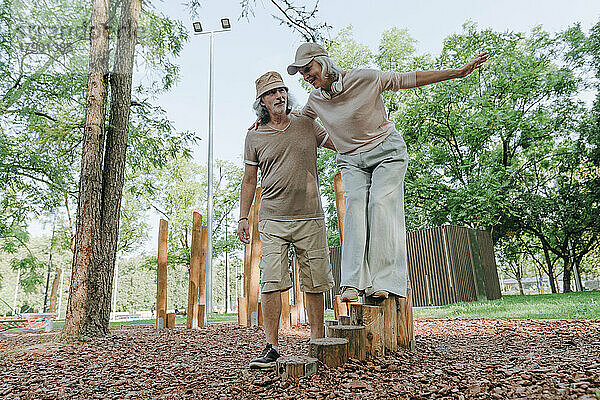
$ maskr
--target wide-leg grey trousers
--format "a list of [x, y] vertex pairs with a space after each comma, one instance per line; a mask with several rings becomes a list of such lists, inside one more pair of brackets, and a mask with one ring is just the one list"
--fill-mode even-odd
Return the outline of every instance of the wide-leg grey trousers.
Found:
[[337, 161], [341, 171], [346, 201], [346, 212], [344, 222], [344, 239], [342, 245], [341, 276], [341, 286], [355, 287], [369, 295], [378, 290], [384, 290], [402, 297], [406, 297], [408, 272], [407, 268], [406, 235], [404, 207], [404, 179], [408, 164], [408, 155], [405, 142], [399, 133], [392, 133], [381, 143], [371, 150], [355, 154], [338, 154]]

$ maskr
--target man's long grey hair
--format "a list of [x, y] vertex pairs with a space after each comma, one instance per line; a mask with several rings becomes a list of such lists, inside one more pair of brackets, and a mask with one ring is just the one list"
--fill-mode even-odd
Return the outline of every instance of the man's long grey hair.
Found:
[[313, 59], [320, 64], [322, 68], [321, 77], [323, 79], [330, 79], [333, 81], [337, 81], [339, 77], [344, 71], [332, 60], [326, 56], [318, 56]]
[[[256, 114], [261, 124], [267, 124], [270, 120], [269, 112], [265, 106], [261, 104], [262, 96], [254, 102], [252, 107]], [[290, 114], [296, 104], [294, 97], [288, 92], [287, 95], [287, 103], [286, 114]]]

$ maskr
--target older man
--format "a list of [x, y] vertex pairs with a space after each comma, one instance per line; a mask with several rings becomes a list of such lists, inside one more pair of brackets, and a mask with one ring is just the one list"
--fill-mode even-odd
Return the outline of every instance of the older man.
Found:
[[287, 88], [278, 72], [267, 72], [256, 80], [256, 100], [253, 107], [260, 121], [259, 129], [248, 131], [245, 142], [244, 158], [245, 170], [241, 188], [240, 217], [238, 224], [238, 237], [245, 243], [249, 243], [248, 215], [255, 191], [257, 180], [257, 169], [261, 171], [262, 195], [258, 226], [261, 240], [261, 296], [264, 327], [267, 344], [261, 355], [250, 362], [250, 368], [271, 368], [279, 356], [278, 347], [278, 333], [281, 310], [281, 292], [292, 288], [288, 260], [289, 245], [293, 243], [299, 264], [300, 289], [306, 294], [306, 303], [312, 338], [324, 337], [324, 292], [333, 287], [333, 278], [329, 262], [324, 215], [319, 194], [316, 162], [317, 156], [317, 147], [324, 146], [335, 150], [324, 129], [311, 118], [290, 114], [292, 107]]

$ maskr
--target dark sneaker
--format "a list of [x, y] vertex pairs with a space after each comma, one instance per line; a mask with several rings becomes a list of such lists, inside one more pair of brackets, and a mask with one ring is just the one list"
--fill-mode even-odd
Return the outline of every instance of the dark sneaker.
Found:
[[259, 369], [272, 368], [276, 365], [276, 361], [281, 355], [274, 349], [273, 349], [271, 344], [267, 344], [260, 357], [253, 359], [248, 366], [252, 369]]

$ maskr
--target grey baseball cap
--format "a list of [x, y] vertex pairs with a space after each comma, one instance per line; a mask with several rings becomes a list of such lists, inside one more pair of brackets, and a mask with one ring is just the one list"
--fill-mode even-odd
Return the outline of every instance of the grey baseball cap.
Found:
[[291, 75], [296, 74], [300, 68], [310, 63], [315, 57], [320, 56], [328, 56], [328, 54], [323, 47], [316, 43], [308, 42], [310, 43], [304, 43], [299, 46], [296, 52], [295, 59], [294, 63], [290, 64], [287, 68], [287, 72]]

